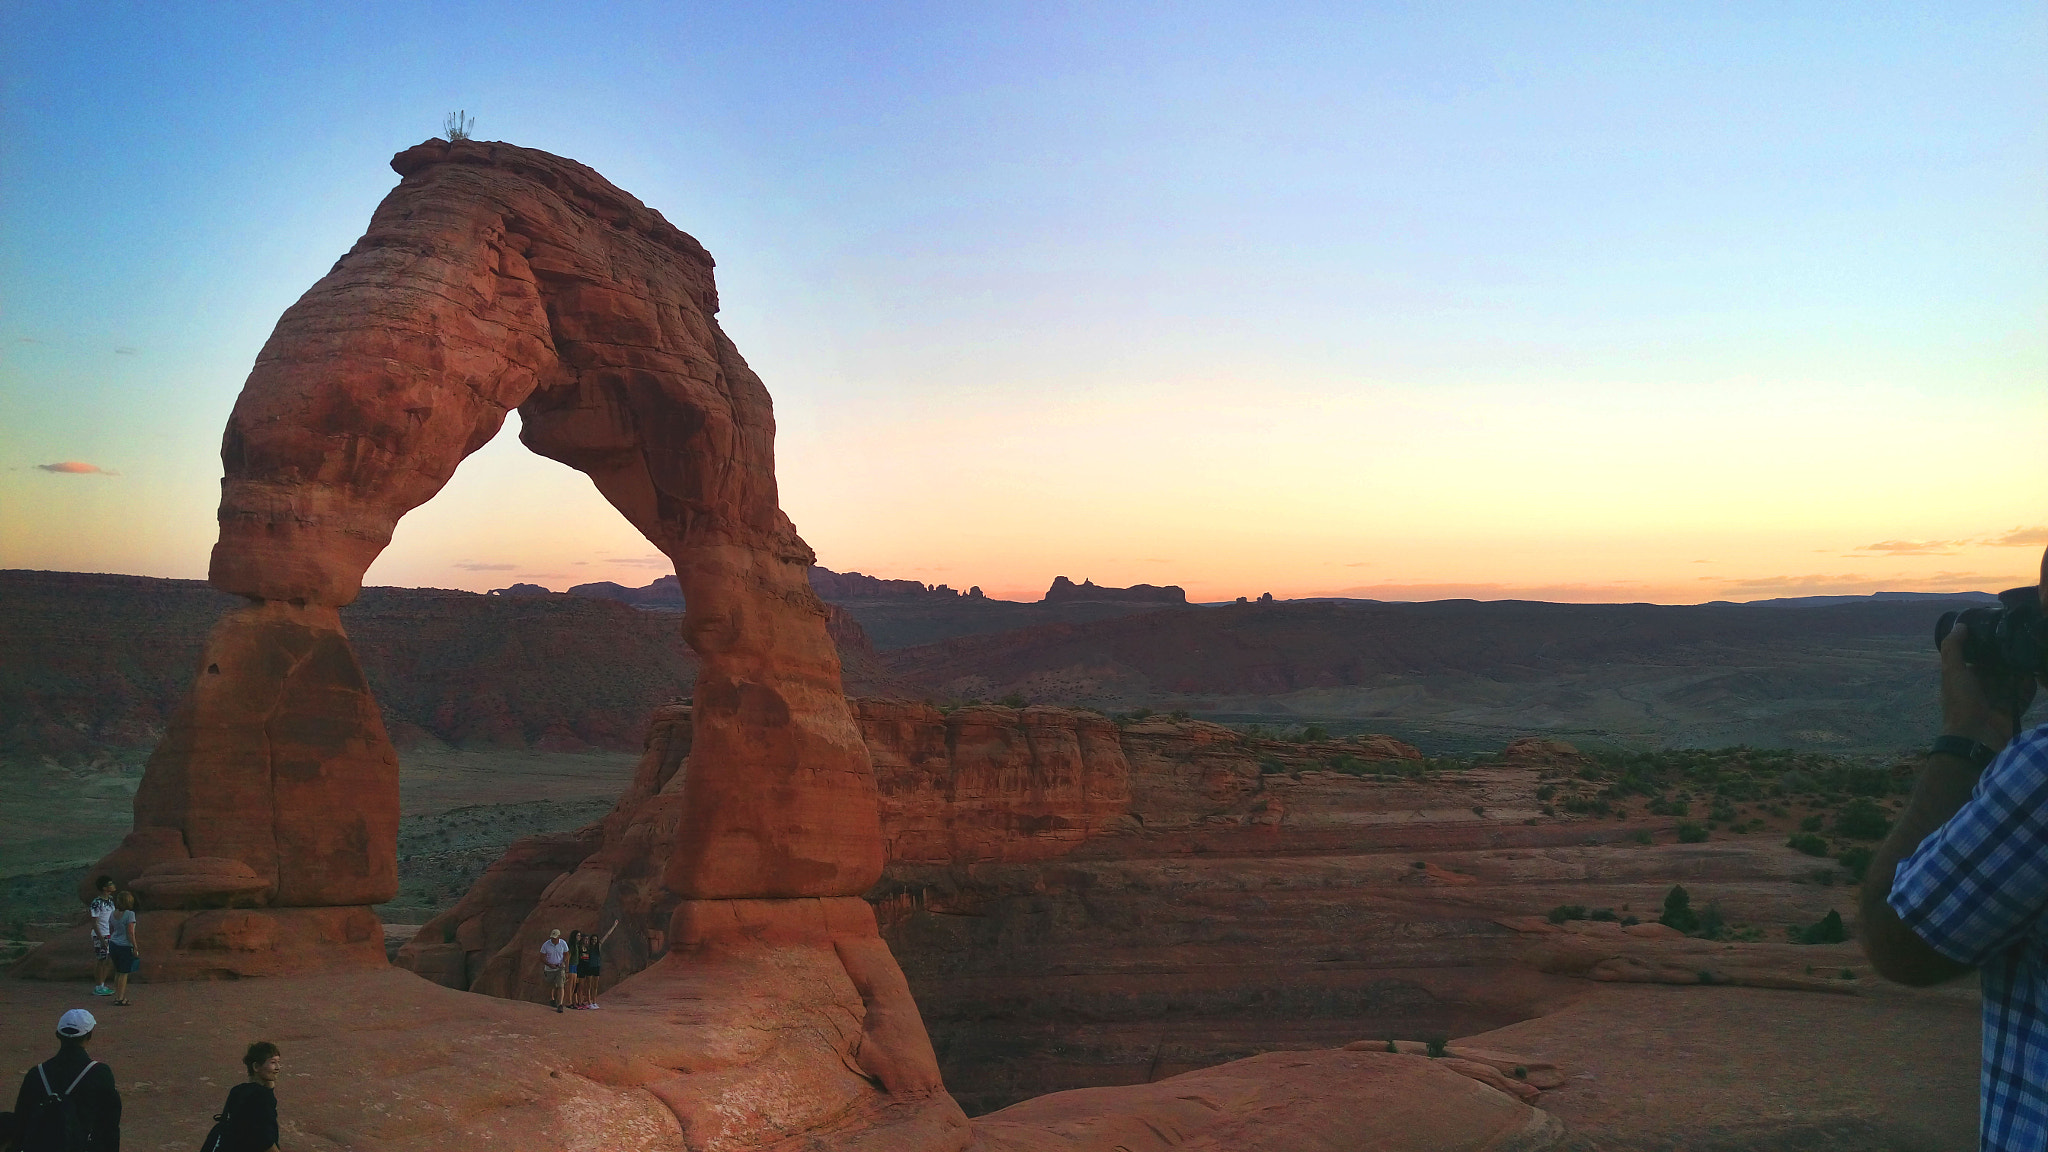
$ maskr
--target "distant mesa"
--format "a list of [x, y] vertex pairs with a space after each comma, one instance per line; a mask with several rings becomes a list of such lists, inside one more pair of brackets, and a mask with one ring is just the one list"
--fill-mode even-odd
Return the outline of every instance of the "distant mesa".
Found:
[[510, 597], [529, 597], [555, 595], [552, 590], [540, 585], [528, 583], [515, 583], [509, 587], [489, 590], [488, 595]]
[[[985, 599], [978, 585], [963, 593], [943, 584], [929, 585], [913, 580], [882, 579], [855, 572], [840, 573], [817, 565], [809, 569], [810, 584], [821, 599], [833, 602], [887, 600], [940, 600], [954, 602]], [[680, 611], [685, 604], [676, 575], [664, 575], [644, 587], [632, 588], [608, 580], [569, 587], [566, 594], [592, 599], [610, 600], [646, 609]], [[520, 583], [504, 588], [490, 590], [490, 596], [532, 596], [553, 594], [551, 590], [537, 584]], [[1122, 590], [1103, 590], [1114, 593]]]
[[1159, 586], [1139, 584], [1123, 588], [1097, 586], [1087, 579], [1077, 585], [1064, 575], [1055, 577], [1042, 603], [1112, 603], [1135, 602], [1186, 605], [1188, 601], [1184, 589], [1179, 586]]
[[680, 611], [684, 605], [684, 599], [677, 576], [671, 574], [662, 576], [644, 587], [630, 588], [608, 581], [581, 584], [568, 588], [568, 594], [589, 599], [605, 599], [649, 609], [663, 609]]
[[812, 566], [809, 570], [809, 580], [814, 591], [823, 599], [830, 601], [849, 601], [895, 599], [983, 599], [982, 591], [977, 585], [962, 593], [944, 584], [929, 585], [913, 580], [876, 578], [857, 572], [840, 573], [821, 566]]

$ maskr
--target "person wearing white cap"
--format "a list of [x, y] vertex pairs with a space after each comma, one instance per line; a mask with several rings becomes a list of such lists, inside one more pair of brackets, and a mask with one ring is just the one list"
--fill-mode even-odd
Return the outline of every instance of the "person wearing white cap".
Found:
[[562, 999], [565, 979], [564, 965], [569, 946], [563, 939], [560, 929], [554, 929], [540, 947], [544, 965], [543, 977], [550, 990], [550, 1003], [558, 1013], [563, 1011]]
[[85, 1009], [72, 1009], [61, 1015], [57, 1029], [61, 1047], [56, 1055], [26, 1072], [14, 1109], [19, 1132], [15, 1146], [21, 1152], [70, 1152], [79, 1148], [97, 1152], [118, 1152], [120, 1139], [121, 1102], [110, 1067], [90, 1058], [86, 1049], [96, 1028], [96, 1019]]

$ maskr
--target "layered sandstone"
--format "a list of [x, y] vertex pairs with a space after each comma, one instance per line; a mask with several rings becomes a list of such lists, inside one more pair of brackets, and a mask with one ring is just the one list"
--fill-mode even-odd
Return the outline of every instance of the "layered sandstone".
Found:
[[[1328, 1048], [1365, 1037], [1465, 1036], [1559, 1009], [1606, 983], [1729, 985], [1841, 994], [1859, 987], [1838, 974], [1861, 965], [1853, 947], [1786, 944], [1780, 930], [1751, 943], [1691, 939], [1659, 924], [1582, 920], [1553, 925], [1542, 913], [1558, 905], [1610, 906], [1616, 915], [1651, 921], [1669, 886], [1680, 881], [1739, 923], [1810, 924], [1849, 893], [1812, 882], [1817, 862], [1784, 847], [1784, 831], [1704, 844], [1675, 844], [1675, 820], [1545, 816], [1541, 790], [1575, 782], [1583, 757], [1559, 744], [1518, 742], [1498, 760], [1441, 772], [1403, 743], [1375, 735], [1312, 743], [1257, 739], [1215, 724], [1155, 716], [1118, 725], [1096, 714], [1048, 708], [966, 707], [861, 699], [854, 707], [876, 766], [889, 866], [868, 897], [914, 991], [949, 1090], [972, 1115], [1075, 1086], [1142, 1085], [1268, 1050]], [[623, 922], [607, 951], [607, 980], [659, 955], [673, 912], [625, 876], [634, 857], [659, 853], [673, 773], [687, 773], [688, 712], [670, 708], [656, 718], [635, 785], [613, 814], [577, 837], [523, 841], [456, 906], [402, 951], [400, 962], [443, 984], [530, 998], [540, 994], [534, 949], [550, 928], [585, 929]], [[529, 862], [574, 840], [586, 856], [547, 886]]]

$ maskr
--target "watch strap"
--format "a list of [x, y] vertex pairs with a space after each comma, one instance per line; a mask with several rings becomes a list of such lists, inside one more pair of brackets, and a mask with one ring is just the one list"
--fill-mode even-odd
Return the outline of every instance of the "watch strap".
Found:
[[1931, 745], [1930, 754], [1944, 754], [1962, 759], [1980, 770], [1988, 765], [1997, 755], [1996, 751], [1981, 742], [1960, 735], [1944, 735], [1936, 738]]

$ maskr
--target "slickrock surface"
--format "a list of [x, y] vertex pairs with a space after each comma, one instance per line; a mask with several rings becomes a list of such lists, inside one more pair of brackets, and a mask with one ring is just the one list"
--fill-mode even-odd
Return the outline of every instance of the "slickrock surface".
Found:
[[1256, 1152], [1424, 1152], [1443, 1148], [1478, 1152], [1535, 1152], [1552, 1147], [1564, 1133], [1558, 1121], [1435, 1061], [1396, 1053], [1336, 1051], [1267, 1054], [1141, 1086], [1074, 1090], [1036, 1098], [977, 1120], [978, 1149], [988, 1152]]
[[[934, 1103], [867, 1098], [851, 1069], [793, 1083], [762, 1075], [729, 1115], [760, 1127], [743, 1138], [700, 1125], [695, 1145], [663, 1098], [671, 1085], [749, 1060], [765, 1069], [820, 1048], [819, 1028], [836, 1013], [860, 1020], [858, 995], [830, 973], [762, 954], [766, 965], [738, 959], [650, 972], [603, 998], [600, 1011], [554, 1014], [541, 1005], [456, 993], [400, 971], [136, 986], [132, 1009], [107, 1008], [80, 984], [0, 980], [0, 1070], [13, 1077], [54, 1049], [53, 1023], [65, 1008], [87, 1006], [101, 1021], [91, 1052], [114, 1067], [125, 1100], [125, 1147], [168, 1152], [195, 1147], [241, 1069], [237, 1058], [251, 1039], [272, 1039], [286, 1052], [279, 1093], [285, 1146], [297, 1152], [487, 1148], [597, 1152], [825, 1148], [1058, 1152], [1177, 1147], [1229, 1150], [1471, 1149], [1464, 1137], [1545, 1122], [1525, 1105], [1435, 1062], [1364, 1040], [1355, 1052], [1282, 1052], [1150, 1084], [1058, 1093], [963, 1124]], [[1563, 1011], [1450, 1045], [1454, 1056], [1477, 1049], [1556, 1067], [1564, 1081], [1541, 1090], [1534, 1107], [1566, 1127], [1550, 1148], [1603, 1152], [1958, 1152], [1974, 1147], [1977, 1008], [1966, 987], [1931, 996], [1816, 996], [1773, 990], [1608, 985]], [[815, 1139], [788, 1133], [823, 1113], [829, 1117]]]
[[1570, 1134], [1563, 1147], [1588, 1152], [1961, 1152], [1975, 1148], [1981, 1012], [1972, 982], [1920, 992], [1879, 984], [1866, 974], [1858, 996], [1824, 996], [1742, 987], [1610, 986], [1568, 1008], [1463, 1041], [1557, 1063], [1567, 1077], [1560, 1087], [1542, 1092], [1539, 1105], [1565, 1123]]

